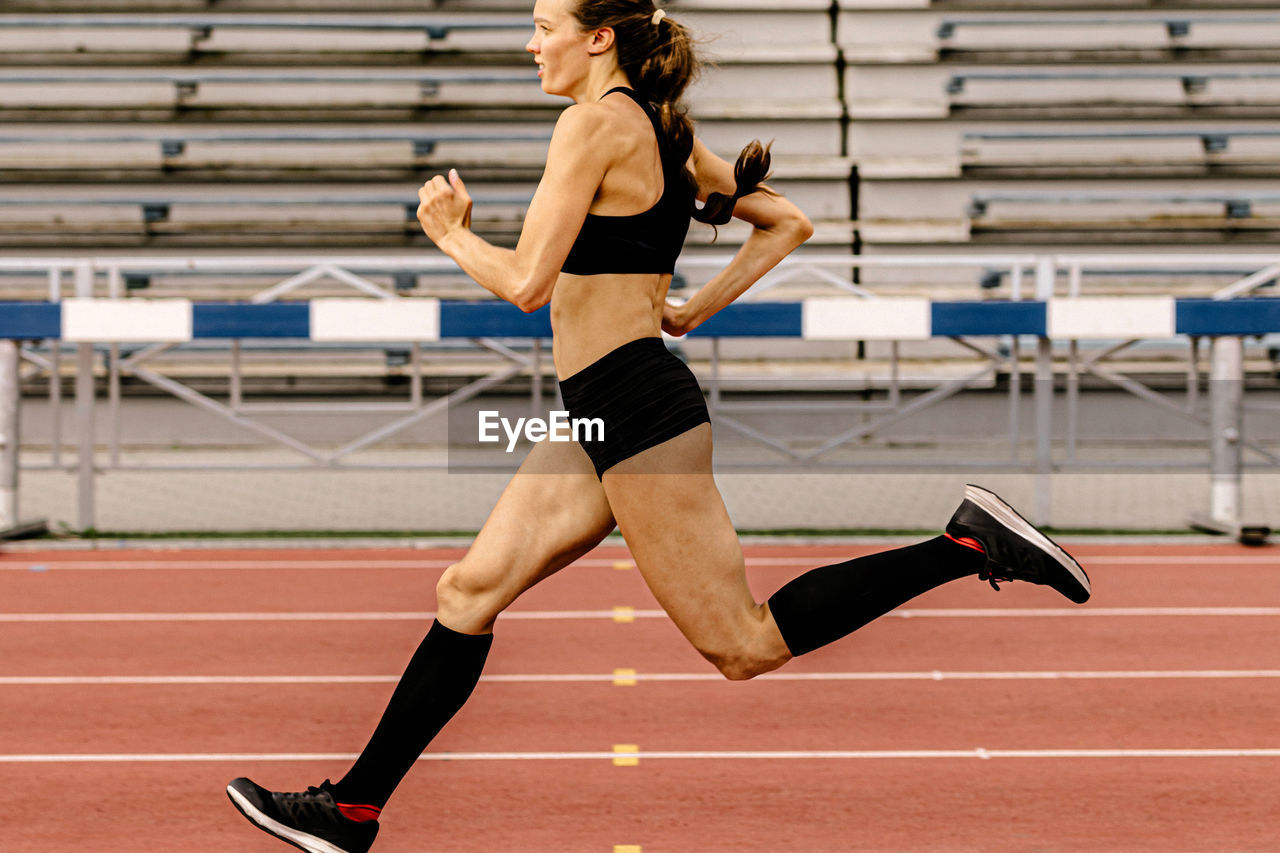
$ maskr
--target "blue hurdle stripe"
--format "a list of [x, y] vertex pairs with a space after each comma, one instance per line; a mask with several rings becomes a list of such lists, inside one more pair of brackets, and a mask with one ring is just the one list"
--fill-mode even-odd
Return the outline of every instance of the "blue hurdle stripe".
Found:
[[62, 332], [62, 316], [61, 307], [59, 303], [21, 302], [0, 302], [0, 340], [27, 340], [60, 339]]
[[1194, 335], [1259, 335], [1280, 331], [1280, 298], [1244, 298], [1219, 301], [1207, 299], [1179, 299], [1176, 304], [1176, 331], [1181, 334]]
[[202, 303], [193, 305], [193, 338], [295, 338], [308, 339], [310, 335], [309, 307], [307, 303], [278, 303], [262, 304], [224, 303]]
[[803, 334], [802, 303], [750, 303], [730, 304], [691, 332], [690, 336], [707, 337], [799, 337]]
[[501, 302], [442, 302], [440, 306], [440, 338], [508, 337], [513, 338], [550, 338], [552, 334], [549, 305], [530, 313], [526, 313], [512, 305]]
[[931, 304], [932, 318], [932, 335], [939, 336], [1046, 335], [1046, 303], [1034, 301], [1018, 302], [990, 301], [955, 302], [935, 302]]

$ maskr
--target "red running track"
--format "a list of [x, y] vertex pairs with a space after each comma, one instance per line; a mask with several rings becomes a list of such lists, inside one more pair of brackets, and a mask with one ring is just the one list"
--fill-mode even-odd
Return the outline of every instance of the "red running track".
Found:
[[[976, 579], [936, 590], [844, 640], [751, 683], [722, 682], [659, 613], [623, 548], [607, 545], [526, 595], [500, 623], [485, 681], [387, 807], [376, 852], [822, 853], [826, 851], [1280, 851], [1280, 555], [1236, 546], [1074, 547], [1095, 581], [1095, 601], [1075, 609], [1048, 590], [1011, 583], [997, 593]], [[0, 555], [0, 715], [0, 780], [6, 795], [4, 851], [265, 851], [290, 849], [249, 827], [221, 792], [227, 780], [243, 773], [275, 788], [298, 788], [341, 773], [362, 744], [427, 623], [437, 576], [459, 550], [290, 551], [14, 552]], [[864, 546], [747, 547], [749, 578], [760, 599], [805, 568], [876, 549]]]

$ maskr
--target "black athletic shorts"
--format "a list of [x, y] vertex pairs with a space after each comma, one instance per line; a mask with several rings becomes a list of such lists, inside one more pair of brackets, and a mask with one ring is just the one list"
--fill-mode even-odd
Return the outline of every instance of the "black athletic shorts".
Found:
[[559, 383], [564, 404], [572, 419], [599, 419], [603, 424], [603, 440], [579, 440], [592, 460], [598, 477], [614, 465], [710, 420], [703, 394], [693, 374], [683, 362], [669, 351], [660, 337], [647, 337], [628, 342]]

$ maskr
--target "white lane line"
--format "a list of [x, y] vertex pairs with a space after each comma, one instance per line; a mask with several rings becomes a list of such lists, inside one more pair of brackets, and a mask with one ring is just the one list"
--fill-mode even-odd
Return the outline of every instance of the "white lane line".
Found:
[[[178, 571], [265, 570], [442, 569], [453, 564], [457, 559], [342, 559], [244, 560], [222, 559], [200, 560], [111, 560], [98, 561], [42, 559], [38, 556], [23, 555], [21, 559], [0, 561], [0, 571]], [[1272, 556], [1228, 554], [1218, 555], [1113, 555], [1084, 556], [1080, 559], [1087, 566], [1099, 565], [1166, 566], [1205, 565], [1280, 566], [1280, 557]], [[746, 557], [746, 567], [784, 567], [807, 568], [841, 558], [831, 555], [788, 557]], [[588, 568], [613, 568], [620, 559], [630, 559], [629, 554], [620, 557], [582, 558], [573, 565]]]
[[199, 685], [320, 685], [393, 683], [400, 679], [397, 675], [322, 675], [302, 676], [274, 675], [270, 676], [10, 676], [0, 677], [0, 686], [138, 686]]
[[[974, 681], [1133, 680], [1234, 679], [1280, 679], [1280, 670], [1123, 670], [1119, 671], [1001, 671], [829, 672], [773, 673], [760, 676], [758, 680], [825, 682], [854, 681]], [[396, 683], [400, 676], [389, 675], [222, 675], [210, 676], [188, 675], [153, 676], [0, 676], [0, 686], [125, 686], [210, 685], [322, 685]], [[513, 684], [574, 683], [614, 683], [617, 674], [570, 673], [566, 674], [502, 674], [481, 676], [480, 681]], [[628, 677], [640, 682], [662, 683], [675, 682], [722, 682], [723, 676], [713, 673], [639, 673]]]
[[1088, 564], [1178, 566], [1190, 565], [1197, 566], [1228, 565], [1263, 566], [1280, 566], [1280, 556], [1220, 555], [1099, 555], [1080, 557], [1083, 563]]
[[951, 609], [941, 608], [892, 611], [888, 616], [902, 618], [982, 618], [1065, 617], [1078, 616], [1101, 617], [1144, 617], [1167, 616], [1179, 617], [1202, 616], [1280, 616], [1280, 607], [1223, 606], [1219, 607], [1130, 607], [1020, 608], [990, 609]]
[[163, 612], [141, 613], [12, 613], [0, 614], [0, 622], [13, 623], [90, 623], [121, 622], [228, 622], [251, 621], [285, 622], [290, 621], [424, 621], [435, 617], [431, 612], [392, 612], [368, 611], [364, 612]]
[[[129, 622], [233, 622], [244, 621], [259, 622], [394, 621], [427, 621], [435, 618], [435, 613], [428, 611], [332, 611], [238, 612], [151, 612], [117, 613], [0, 613], [0, 622], [22, 623]], [[559, 611], [507, 611], [499, 617], [504, 620], [540, 620], [615, 619], [617, 614], [613, 609], [605, 610]], [[635, 610], [628, 613], [636, 618], [668, 618], [663, 610]]]
[[[1280, 555], [1240, 554], [1161, 555], [1157, 554], [1097, 554], [1078, 556], [1079, 560], [1087, 567], [1097, 564], [1145, 566], [1205, 565], [1280, 566]], [[806, 567], [825, 564], [824, 561], [847, 559], [838, 555], [799, 555], [791, 557], [745, 557], [747, 567]], [[877, 546], [869, 550], [855, 549], [860, 553], [877, 553], [888, 550], [894, 546]], [[589, 559], [578, 561], [578, 565], [608, 564], [608, 560]]]
[[[234, 570], [415, 569], [444, 569], [458, 560], [429, 559], [412, 560], [396, 559], [338, 560], [190, 560], [76, 561], [42, 560], [27, 556], [21, 562], [7, 561], [0, 563], [0, 570], [43, 571], [73, 570], [77, 571]], [[602, 564], [612, 561], [598, 560]]]
[[[906, 759], [974, 759], [985, 760], [1027, 758], [1038, 759], [1107, 758], [1280, 758], [1280, 748], [1065, 749], [1013, 750], [975, 748], [970, 749], [874, 750], [736, 751], [641, 751], [622, 753], [648, 760], [883, 760]], [[47, 753], [43, 754], [0, 754], [0, 764], [73, 763], [141, 763], [350, 761], [357, 757], [356, 753]], [[418, 760], [449, 762], [476, 761], [614, 761], [620, 754], [615, 751], [580, 751], [576, 752], [469, 752], [424, 754]]]
[[[28, 613], [0, 613], [0, 623], [227, 622], [352, 622], [425, 621], [434, 618], [434, 612], [414, 611], [325, 611], [217, 612]], [[1280, 607], [1145, 607], [1123, 608], [1078, 607], [1067, 608], [945, 609], [900, 609], [887, 614], [885, 618], [913, 619], [920, 618], [977, 618], [1116, 617], [1280, 617]], [[545, 611], [506, 611], [499, 617], [500, 621], [616, 620], [616, 610]], [[628, 610], [628, 616], [637, 619], [667, 619], [664, 610]]]

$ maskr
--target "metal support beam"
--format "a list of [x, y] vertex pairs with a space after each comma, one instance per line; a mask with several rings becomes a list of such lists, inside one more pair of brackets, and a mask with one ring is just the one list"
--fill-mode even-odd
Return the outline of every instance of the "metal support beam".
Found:
[[1047, 338], [1039, 338], [1037, 344], [1034, 396], [1035, 422], [1034, 495], [1032, 511], [1032, 523], [1041, 526], [1051, 525], [1051, 496], [1053, 463], [1052, 456], [1052, 444], [1054, 380], [1052, 342]]
[[[77, 492], [78, 502], [77, 525], [80, 530], [88, 530], [95, 527], [95, 388], [93, 344], [80, 342], [76, 346], [77, 354], [75, 388], [76, 423], [78, 454], [78, 483]], [[77, 297], [89, 297], [93, 296], [94, 271], [91, 261], [83, 261], [77, 265], [75, 273], [75, 290]]]
[[18, 343], [4, 340], [0, 342], [0, 533], [15, 527], [18, 523], [18, 464], [19, 442], [19, 400]]
[[1243, 520], [1243, 497], [1242, 480], [1244, 440], [1243, 427], [1244, 346], [1242, 337], [1223, 336], [1211, 339], [1209, 392], [1210, 410], [1210, 507], [1207, 517], [1193, 517], [1192, 524], [1203, 529], [1230, 535], [1247, 544], [1262, 544], [1271, 532], [1267, 526], [1245, 524]]
[[[1035, 525], [1046, 526], [1051, 525], [1052, 445], [1054, 381], [1053, 344], [1048, 337], [1039, 337], [1037, 342], [1034, 389], [1033, 393], [1035, 434], [1034, 479], [1034, 493], [1032, 509], [1032, 520]], [[1041, 259], [1036, 265], [1036, 297], [1040, 300], [1047, 300], [1053, 297], [1057, 271], [1055, 265], [1048, 259]]]
[[1210, 494], [1210, 519], [1226, 525], [1239, 526], [1242, 513], [1243, 361], [1243, 340], [1238, 337], [1216, 337], [1211, 343], [1210, 406], [1211, 410], [1210, 451], [1211, 483]]

